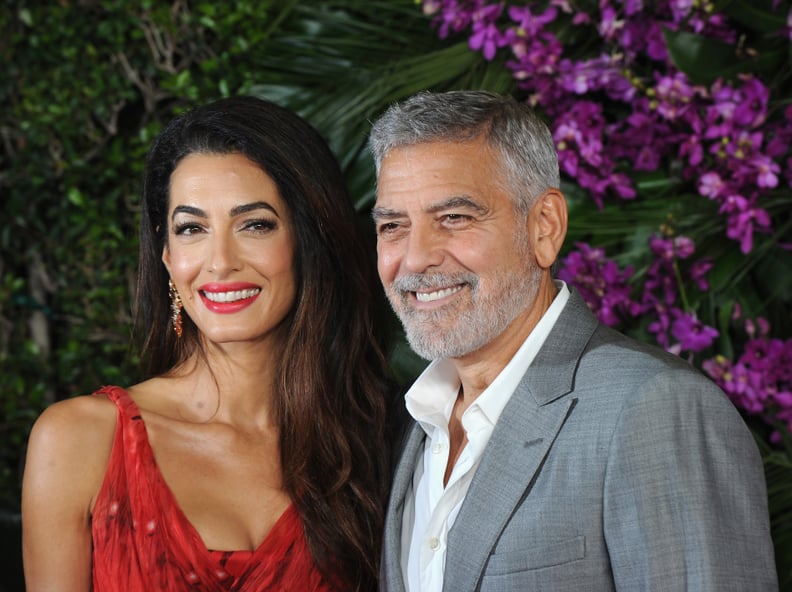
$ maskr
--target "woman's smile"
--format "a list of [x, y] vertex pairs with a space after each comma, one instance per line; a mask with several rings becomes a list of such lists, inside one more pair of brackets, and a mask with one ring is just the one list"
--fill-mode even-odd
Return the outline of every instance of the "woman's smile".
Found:
[[206, 308], [212, 312], [224, 314], [228, 314], [237, 312], [246, 308], [255, 301], [261, 292], [261, 288], [252, 284], [233, 283], [235, 284], [211, 284], [205, 285], [199, 288], [199, 293]]

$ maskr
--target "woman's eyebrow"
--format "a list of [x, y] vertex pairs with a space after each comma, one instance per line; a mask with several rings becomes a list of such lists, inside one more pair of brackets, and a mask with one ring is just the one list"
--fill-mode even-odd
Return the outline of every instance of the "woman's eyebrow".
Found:
[[[265, 209], [270, 211], [277, 216], [280, 217], [278, 213], [272, 205], [264, 201], [258, 201], [235, 206], [230, 211], [230, 215], [234, 217], [259, 209]], [[208, 217], [205, 211], [194, 206], [186, 205], [179, 205], [174, 208], [172, 219], [177, 213], [182, 213], [202, 218]]]
[[275, 208], [267, 202], [263, 201], [258, 201], [245, 204], [243, 204], [233, 207], [230, 211], [230, 215], [233, 217], [259, 209], [267, 209], [277, 216], [280, 217]]
[[194, 206], [184, 205], [179, 205], [174, 208], [172, 215], [173, 220], [177, 214], [182, 213], [191, 215], [202, 218], [207, 218], [207, 214], [201, 209]]

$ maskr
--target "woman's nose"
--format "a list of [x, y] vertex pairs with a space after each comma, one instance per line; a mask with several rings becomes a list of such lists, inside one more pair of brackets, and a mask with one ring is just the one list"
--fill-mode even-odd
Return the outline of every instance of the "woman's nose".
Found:
[[214, 233], [211, 238], [211, 244], [208, 265], [209, 271], [220, 277], [228, 274], [229, 272], [239, 270], [241, 267], [237, 247], [233, 238], [229, 233]]

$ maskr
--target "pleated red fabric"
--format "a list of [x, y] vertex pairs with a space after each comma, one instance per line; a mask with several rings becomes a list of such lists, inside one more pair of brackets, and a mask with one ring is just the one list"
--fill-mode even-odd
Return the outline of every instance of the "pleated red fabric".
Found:
[[105, 395], [118, 406], [118, 421], [108, 468], [92, 514], [93, 560], [93, 588], [95, 592], [114, 591], [201, 591], [210, 592], [239, 591], [254, 592], [275, 590], [330, 592], [332, 587], [323, 580], [310, 555], [300, 519], [293, 505], [287, 508], [255, 551], [209, 551], [198, 533], [183, 513], [157, 467], [139, 410], [127, 392], [120, 387], [106, 386], [95, 393]]

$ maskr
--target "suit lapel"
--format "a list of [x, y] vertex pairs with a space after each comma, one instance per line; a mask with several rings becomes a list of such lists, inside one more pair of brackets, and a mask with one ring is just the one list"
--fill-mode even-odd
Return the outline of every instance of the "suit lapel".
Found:
[[390, 497], [388, 510], [386, 516], [382, 556], [381, 579], [381, 591], [386, 592], [404, 592], [405, 586], [401, 569], [401, 552], [402, 518], [406, 495], [412, 482], [418, 455], [422, 453], [425, 439], [425, 431], [414, 421], [404, 445], [402, 454], [395, 472]]
[[577, 399], [567, 396], [573, 389], [575, 369], [587, 343], [597, 326], [597, 322], [580, 296], [573, 291], [565, 308], [536, 358], [503, 411], [485, 451], [454, 525], [449, 533], [444, 580], [444, 591], [475, 590], [489, 556], [508, 520], [527, 494], [555, 439], [575, 405]]
[[574, 406], [574, 399], [567, 399], [554, 406], [531, 409], [530, 405], [507, 405], [488, 444], [459, 514], [448, 536], [448, 548], [445, 567], [444, 590], [450, 591], [475, 589], [488, 557], [514, 510], [522, 500], [531, 482], [539, 470], [557, 434]]

